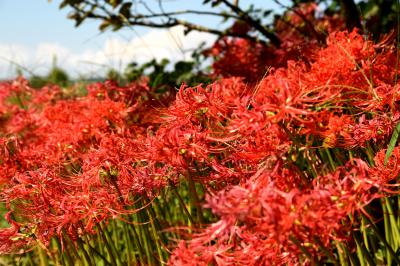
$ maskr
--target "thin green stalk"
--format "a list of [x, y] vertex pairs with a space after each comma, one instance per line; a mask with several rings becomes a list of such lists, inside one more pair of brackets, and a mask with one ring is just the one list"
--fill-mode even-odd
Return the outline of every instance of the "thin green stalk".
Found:
[[[162, 201], [162, 203], [158, 200], [156, 200], [156, 204], [157, 208], [156, 209], [159, 215], [165, 218], [165, 220], [170, 221], [168, 222], [173, 223], [175, 218], [175, 212], [173, 212], [177, 209], [176, 206], [172, 200], [168, 200], [167, 195], [168, 194], [166, 193], [171, 194], [167, 192], [161, 197]], [[172, 208], [172, 212], [171, 210]]]
[[315, 242], [324, 253], [332, 262], [335, 266], [340, 266], [339, 262], [337, 260], [334, 256], [321, 242], [318, 238], [314, 236], [313, 239]]
[[78, 240], [77, 243], [78, 241], [79, 250], [82, 251], [83, 254], [85, 258], [85, 263], [86, 261], [85, 265], [95, 265], [95, 261], [93, 260], [92, 259], [89, 255], [81, 241]]
[[369, 265], [370, 266], [375, 266], [373, 259], [368, 251], [363, 244], [363, 243], [360, 238], [356, 233], [357, 232], [353, 232], [352, 235], [354, 240], [355, 240], [357, 247], [357, 252], [360, 262], [361, 266], [366, 266], [365, 264], [365, 260]]
[[386, 205], [390, 219], [390, 221], [396, 246], [396, 250], [399, 246], [400, 242], [400, 235], [399, 228], [397, 224], [397, 220], [391, 203], [389, 198], [387, 197], [385, 198], [386, 204]]
[[27, 260], [24, 262], [24, 266], [29, 265], [29, 266], [34, 265], [34, 263], [30, 254], [30, 252], [29, 252], [25, 255], [27, 256]]
[[336, 242], [336, 248], [339, 259], [340, 265], [347, 265], [347, 261], [344, 255], [345, 252], [344, 251], [343, 245], [339, 242]]
[[45, 254], [43, 249], [39, 246], [37, 246], [37, 250], [39, 254], [39, 256], [40, 266], [47, 266], [49, 265], [48, 260], [46, 254]]
[[136, 255], [134, 253], [130, 239], [129, 229], [127, 228], [127, 224], [125, 223], [123, 223], [123, 229], [124, 235], [123, 233], [124, 240], [126, 244], [127, 260], [127, 264], [128, 266], [132, 264], [130, 263], [133, 263], [133, 265], [138, 265], [138, 263], [136, 259]]
[[[385, 238], [389, 245], [393, 242], [391, 240], [390, 227], [389, 220], [387, 211], [385, 206], [386, 205], [382, 203], [382, 209], [383, 213], [384, 221]], [[391, 265], [392, 259], [389, 249], [386, 249], [386, 256], [388, 265]]]
[[[293, 143], [296, 148], [296, 152], [299, 152], [299, 148], [303, 146], [296, 136], [294, 136], [283, 122], [279, 122], [278, 124], [285, 132], [289, 139], [293, 141]], [[313, 176], [315, 179], [318, 175], [317, 172], [315, 170], [313, 163], [309, 158], [309, 156], [303, 156], [304, 159], [307, 163], [307, 169]]]
[[387, 163], [397, 143], [399, 137], [400, 131], [400, 123], [398, 123], [395, 128], [393, 132], [390, 140], [388, 146], [385, 156], [384, 163], [385, 167]]
[[341, 158], [342, 158], [347, 162], [346, 158], [345, 157], [345, 153], [341, 150], [337, 148], [333, 148], [335, 149], [332, 149], [334, 157], [335, 158], [334, 161], [336, 165], [337, 166], [341, 166], [345, 164], [342, 160]]
[[369, 164], [371, 165], [369, 166], [373, 166], [375, 165], [374, 158], [374, 154], [373, 150], [367, 141], [367, 145], [365, 151], [367, 155]]
[[14, 257], [12, 257], [10, 258], [12, 266], [17, 266], [16, 261]]
[[316, 178], [318, 175], [312, 165], [313, 164], [307, 163], [307, 171], [312, 174], [313, 178]]
[[200, 200], [196, 189], [195, 184], [189, 172], [188, 174], [188, 178], [189, 192], [189, 196], [195, 207], [196, 211], [196, 213], [199, 224], [204, 224], [204, 221], [203, 212]]
[[[160, 223], [159, 218], [162, 214], [159, 216], [156, 213], [156, 205], [158, 204], [151, 204], [151, 208], [148, 208], [149, 215], [154, 225], [155, 232], [157, 232], [157, 240], [160, 241], [156, 243], [161, 243], [161, 245], [168, 242], [168, 240], [162, 232], [163, 227], [162, 227]], [[164, 252], [162, 253], [165, 254], [164, 248], [160, 250]], [[154, 203], [154, 202], [155, 201], [151, 202]]]
[[366, 264], [364, 258], [363, 252], [361, 246], [361, 244], [356, 241], [357, 248], [356, 249], [357, 255], [359, 259], [360, 263], [361, 266], [366, 266]]
[[348, 249], [346, 246], [340, 243], [341, 246], [346, 254], [348, 259], [350, 260], [350, 264], [353, 266], [360, 266], [360, 265], [354, 256]]
[[400, 260], [396, 255], [392, 248], [387, 241], [381, 234], [379, 231], [379, 230], [373, 222], [367, 215], [363, 214], [363, 215], [367, 220], [371, 226], [371, 227], [380, 241], [384, 244], [390, 255], [397, 264], [398, 265], [400, 265]]
[[139, 259], [142, 265], [146, 264], [145, 263], [144, 256], [143, 258], [144, 251], [140, 241], [140, 238], [134, 226], [132, 226], [128, 228], [133, 231], [134, 237], [133, 237], [135, 245], [138, 250], [138, 253]]
[[20, 108], [26, 110], [28, 109], [27, 106], [25, 106], [21, 98], [20, 94], [17, 94], [16, 96], [17, 104]]
[[63, 253], [64, 255], [64, 257], [68, 263], [67, 264], [71, 266], [75, 266], [74, 265], [70, 252], [69, 253], [68, 247], [65, 247], [65, 249]]
[[365, 244], [366, 249], [370, 252], [370, 250], [368, 240], [367, 229], [366, 222], [364, 217], [361, 217], [361, 228], [360, 228], [362, 235], [364, 244]]
[[[67, 234], [64, 231], [64, 235], [66, 239], [70, 245], [70, 247], [75, 257], [77, 262], [81, 265], [83, 265], [83, 262], [74, 245], [74, 244]], [[69, 251], [68, 247], [66, 247], [66, 251], [68, 252]], [[69, 254], [68, 254], [69, 256], [71, 255]]]
[[332, 170], [335, 170], [336, 169], [336, 165], [333, 159], [329, 150], [330, 149], [325, 149], [325, 151], [328, 157], [329, 162], [332, 168]]
[[121, 265], [122, 264], [120, 260], [119, 252], [118, 252], [116, 247], [115, 244], [116, 242], [113, 241], [112, 237], [106, 227], [104, 227], [104, 234], [108, 241], [110, 247], [113, 253], [117, 263], [117, 266]]
[[105, 234], [105, 231], [100, 224], [97, 224], [98, 229], [98, 233], [102, 239], [104, 243], [110, 257], [112, 265], [118, 265], [117, 260], [109, 243]]
[[118, 229], [118, 225], [116, 221], [117, 220], [113, 220], [110, 222], [111, 226], [111, 234], [110, 239], [112, 239], [112, 243], [118, 243], [119, 241], [118, 242], [119, 238], [118, 235], [119, 231]]
[[289, 236], [289, 238], [303, 253], [310, 261], [312, 265], [318, 265], [311, 254], [309, 252], [295, 237], [291, 236]]
[[186, 214], [188, 218], [192, 225], [194, 225], [196, 224], [193, 218], [190, 213], [186, 207], [186, 206], [183, 200], [177, 190], [174, 184], [170, 180], [170, 185], [171, 185], [174, 192], [177, 197], [178, 200], [182, 208]]
[[57, 264], [64, 265], [66, 265], [67, 264], [64, 259], [63, 253], [59, 242], [57, 238], [53, 238], [52, 241], [54, 246], [55, 245], [56, 247], [58, 252], [57, 255]]
[[385, 215], [385, 218], [388, 218], [389, 225], [390, 231], [390, 238], [392, 241], [391, 245], [393, 246], [394, 250], [397, 250], [400, 244], [400, 234], [393, 208], [389, 198], [387, 197], [386, 197], [382, 199], [382, 205], [384, 205], [387, 211], [387, 215]]
[[143, 246], [147, 259], [147, 264], [149, 265], [153, 265], [155, 264], [154, 257], [152, 253], [153, 249], [152, 240], [150, 243], [151, 237], [149, 234], [149, 230], [148, 225], [149, 219], [150, 218], [146, 217], [145, 212], [141, 211], [137, 213], [137, 217], [139, 218], [139, 222], [142, 224], [139, 228], [139, 234], [141, 235], [143, 242]]
[[[168, 207], [163, 207], [160, 204], [159, 200], [157, 198], [153, 201], [154, 203], [154, 209], [152, 208], [151, 210], [155, 213], [152, 215], [159, 217], [164, 217], [163, 222], [165, 223], [165, 227], [168, 228], [172, 227], [169, 224], [171, 220], [172, 222], [172, 217], [170, 211]], [[160, 234], [160, 238], [161, 237], [163, 242], [167, 244], [168, 240], [165, 234]], [[176, 233], [173, 231], [172, 230], [170, 234], [175, 238], [177, 238], [178, 237]], [[158, 227], [159, 230], [162, 230], [162, 227], [159, 222], [159, 219], [157, 219]]]
[[[94, 263], [91, 265], [95, 265], [96, 264], [96, 260], [94, 255], [96, 254], [99, 252], [93, 248], [88, 241], [88, 240], [83, 241], [81, 238], [78, 238], [78, 242], [83, 247], [87, 246], [88, 250], [88, 254], [92, 263]], [[103, 256], [99, 256], [104, 260], [105, 258]], [[108, 261], [104, 262], [107, 264], [108, 263], [109, 265], [109, 262]], [[94, 252], [95, 254], [93, 254]]]
[[[89, 242], [90, 241], [86, 239], [86, 244], [92, 252], [94, 252], [97, 256], [101, 258], [105, 265], [110, 266], [111, 266], [111, 264], [97, 249], [92, 246], [91, 245]], [[102, 246], [101, 244], [100, 246]]]
[[154, 242], [156, 245], [156, 247], [159, 259], [161, 262], [163, 259], [163, 255], [161, 247], [159, 243], [160, 239], [160, 238], [156, 229], [154, 222], [157, 218], [152, 216], [151, 212], [148, 210], [147, 210], [149, 217], [150, 215], [151, 220], [150, 225], [151, 225], [151, 229], [153, 236]]
[[[397, 210], [400, 210], [400, 196], [395, 197], [397, 198]], [[400, 215], [397, 220], [397, 227], [400, 228]]]

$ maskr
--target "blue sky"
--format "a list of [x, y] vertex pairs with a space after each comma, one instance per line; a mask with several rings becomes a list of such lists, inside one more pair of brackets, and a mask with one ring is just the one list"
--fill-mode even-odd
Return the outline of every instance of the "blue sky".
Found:
[[[111, 67], [121, 71], [127, 63], [134, 60], [141, 62], [154, 58], [159, 59], [166, 57], [172, 61], [187, 58], [187, 54], [182, 54], [181, 49], [188, 50], [196, 47], [200, 42], [205, 41], [210, 45], [214, 37], [207, 34], [191, 33], [187, 36], [183, 36], [183, 29], [179, 27], [168, 31], [163, 31], [145, 28], [128, 29], [116, 32], [108, 31], [102, 34], [98, 30], [99, 21], [88, 21], [76, 29], [72, 20], [67, 19], [68, 9], [59, 10], [58, 6], [61, 1], [57, 0], [0, 0], [0, 78], [9, 78], [15, 75], [16, 64], [36, 74], [45, 74], [51, 66], [54, 56], [57, 58], [57, 64], [76, 76], [82, 75], [91, 76], [101, 75], [105, 70]], [[168, 0], [165, 7], [171, 10], [204, 8], [201, 4], [202, 0]], [[253, 2], [257, 7], [276, 8], [271, 0], [241, 0], [240, 4], [245, 6]], [[204, 20], [203, 18], [189, 17], [189, 19], [211, 26], [218, 25], [218, 21], [210, 19]], [[145, 0], [151, 6], [156, 4], [156, 0]]]
[[[0, 25], [0, 43], [17, 43], [32, 46], [42, 42], [59, 42], [73, 49], [79, 49], [80, 45], [84, 45], [89, 40], [97, 35], [97, 26], [93, 23], [85, 23], [84, 27], [75, 28], [73, 21], [67, 19], [68, 10], [58, 10], [58, 1], [49, 2], [45, 0], [0, 0], [0, 15], [2, 22]], [[95, 38], [102, 42], [105, 36], [99, 36]]]

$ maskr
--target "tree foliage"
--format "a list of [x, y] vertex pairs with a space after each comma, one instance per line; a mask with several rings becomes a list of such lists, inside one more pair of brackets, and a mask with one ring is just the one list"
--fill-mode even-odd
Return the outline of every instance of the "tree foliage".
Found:
[[[149, 6], [148, 2], [135, 0], [62, 0], [59, 8], [70, 8], [69, 18], [74, 20], [77, 27], [87, 20], [94, 19], [100, 22], [99, 28], [103, 31], [107, 29], [119, 30], [123, 27], [140, 26], [158, 28], [167, 28], [179, 25], [184, 26], [187, 33], [193, 30], [215, 34], [221, 37], [224, 36], [239, 37], [251, 40], [262, 41], [267, 41], [273, 45], [279, 46], [281, 42], [280, 38], [276, 35], [273, 23], [265, 23], [264, 18], [274, 16], [274, 11], [252, 6], [246, 9], [242, 8], [241, 2], [226, 0], [202, 0], [205, 9], [198, 10], [186, 9], [166, 11], [164, 7], [166, 1], [158, 0], [156, 5]], [[278, 0], [272, 0], [287, 11], [295, 10], [300, 4], [316, 2], [322, 8], [324, 13], [338, 13], [344, 18], [347, 28], [351, 30], [355, 27], [362, 29], [369, 33], [376, 35], [387, 32], [395, 26], [399, 9], [398, 1], [386, 0], [365, 0], [356, 2], [352, 0], [321, 0], [317, 1], [307, 0], [292, 0], [290, 5], [286, 6]], [[205, 19], [210, 16], [219, 18], [223, 21], [239, 22], [248, 25], [253, 31], [241, 32], [234, 31], [229, 27], [222, 29], [205, 26], [186, 19], [188, 15], [199, 16]], [[181, 6], [185, 6], [184, 0]]]

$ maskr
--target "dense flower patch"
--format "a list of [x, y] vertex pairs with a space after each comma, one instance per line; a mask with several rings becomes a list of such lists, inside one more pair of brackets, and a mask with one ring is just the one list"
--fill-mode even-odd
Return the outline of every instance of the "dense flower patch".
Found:
[[[203, 84], [193, 87], [182, 86], [175, 95], [160, 95], [147, 85], [145, 80], [121, 87], [112, 82], [88, 85], [86, 96], [70, 96], [62, 89], [50, 85], [39, 90], [32, 89], [24, 78], [0, 84], [0, 197], [7, 211], [5, 218], [11, 227], [0, 229], [0, 253], [23, 252], [40, 243], [52, 257], [51, 243], [54, 238], [63, 248], [71, 242], [76, 246], [88, 236], [99, 234], [98, 228], [116, 218], [133, 227], [135, 222], [127, 218], [156, 201], [165, 189], [174, 189], [182, 183], [188, 182], [194, 211], [185, 209], [181, 218], [171, 218], [162, 230], [181, 229], [178, 243], [171, 239], [163, 242], [171, 253], [168, 264], [173, 265], [293, 265], [328, 262], [337, 264], [357, 259], [361, 261], [374, 258], [376, 263], [390, 263], [397, 259], [395, 254], [400, 246], [398, 193], [399, 157], [400, 150], [395, 144], [400, 115], [398, 55], [394, 44], [387, 39], [375, 45], [357, 32], [334, 31], [336, 19], [315, 21], [333, 32], [321, 42], [319, 35], [308, 42], [300, 41], [301, 28], [283, 41], [282, 47], [272, 51], [240, 39], [222, 40], [211, 51], [220, 56], [215, 65], [216, 74], [225, 76], [208, 85]], [[142, 255], [132, 252], [125, 263], [142, 263]], [[120, 263], [110, 247], [107, 259]], [[147, 201], [138, 207], [138, 197]], [[163, 218], [157, 209], [153, 216]], [[292, 23], [299, 19], [292, 13]], [[276, 60], [286, 50], [286, 57]]]
[[[230, 131], [236, 138], [225, 137], [226, 150], [233, 146], [240, 151], [253, 151], [254, 164], [249, 178], [241, 174], [236, 183], [208, 197], [207, 204], [220, 219], [186, 243], [182, 242], [171, 257], [171, 265], [206, 265], [210, 263], [236, 265], [263, 265], [313, 263], [324, 257], [335, 261], [333, 243], [343, 243], [351, 249], [354, 241], [352, 232], [358, 225], [357, 217], [367, 213], [369, 204], [379, 198], [398, 196], [397, 146], [393, 151], [386, 165], [384, 160], [389, 139], [399, 121], [399, 106], [398, 85], [394, 83], [399, 70], [394, 65], [396, 61], [394, 47], [388, 46], [378, 52], [377, 46], [355, 33], [336, 32], [329, 36], [326, 47], [315, 53], [315, 61], [308, 66], [301, 62], [289, 62], [288, 67], [274, 70], [254, 87], [253, 91], [242, 98], [228, 124], [235, 126]], [[274, 141], [266, 146], [261, 146], [273, 137]], [[241, 164], [250, 162], [249, 158], [242, 158]], [[256, 145], [248, 147], [250, 141]]]

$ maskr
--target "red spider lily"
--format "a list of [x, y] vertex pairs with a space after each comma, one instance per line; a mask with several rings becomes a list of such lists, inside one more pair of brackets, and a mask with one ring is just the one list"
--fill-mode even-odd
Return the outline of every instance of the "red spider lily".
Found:
[[11, 227], [2, 229], [0, 229], [0, 254], [5, 254], [19, 252], [25, 252], [27, 247], [29, 247], [33, 242], [26, 234], [22, 233], [19, 224], [11, 219], [11, 211], [4, 215], [7, 222], [11, 224]]
[[[244, 265], [288, 265], [313, 264], [312, 258], [326, 259], [335, 241], [352, 247], [351, 232], [356, 225], [349, 217], [356, 219], [365, 206], [387, 194], [398, 195], [397, 185], [399, 148], [395, 148], [385, 167], [385, 145], [399, 120], [398, 85], [392, 85], [398, 71], [384, 65], [392, 66], [396, 56], [390, 44], [375, 45], [356, 32], [332, 32], [324, 44], [314, 32], [309, 42], [300, 43], [300, 33], [306, 31], [302, 16], [321, 24], [325, 21], [316, 17], [316, 6], [308, 6], [301, 17], [296, 12], [285, 14], [298, 26], [282, 44], [282, 48], [273, 48], [239, 39], [219, 40], [213, 50], [218, 52], [214, 72], [226, 77], [214, 83], [192, 87], [182, 85], [177, 94], [170, 92], [164, 97], [160, 96], [142, 80], [122, 87], [112, 82], [89, 85], [87, 96], [67, 96], [57, 87], [47, 87], [39, 91], [33, 91], [23, 79], [0, 85], [0, 133], [0, 167], [1, 197], [10, 213], [7, 219], [12, 227], [0, 231], [0, 253], [15, 251], [36, 241], [48, 246], [52, 237], [58, 237], [61, 241], [67, 236], [74, 241], [88, 232], [93, 234], [98, 223], [137, 211], [128, 209], [139, 195], [152, 199], [166, 186], [174, 186], [184, 178], [200, 183], [209, 192], [206, 205], [219, 220], [192, 234], [174, 250], [169, 263], [173, 265]], [[268, 63], [281, 55], [282, 59], [266, 70]], [[368, 157], [370, 165], [360, 159], [353, 159], [354, 154], [364, 159]], [[298, 51], [308, 58], [297, 57]], [[372, 161], [374, 150], [380, 150]], [[336, 28], [334, 23], [325, 27]], [[285, 48], [291, 49], [283, 56]]]
[[[331, 32], [345, 30], [343, 21], [340, 17], [318, 16], [317, 5], [312, 4], [302, 4], [287, 13], [280, 19], [275, 22], [276, 33], [281, 41], [280, 47], [276, 48], [239, 38], [222, 38], [217, 41], [212, 48], [205, 52], [207, 54], [213, 56], [215, 60], [213, 67], [215, 75], [221, 75], [224, 77], [243, 77], [245, 80], [254, 84], [263, 78], [267, 73], [269, 67], [286, 67], [289, 60], [301, 60], [307, 63], [311, 62], [314, 57], [315, 52], [324, 45], [325, 37], [319, 32]], [[232, 26], [234, 31], [239, 28], [242, 31], [251, 30], [243, 23], [236, 23]]]
[[395, 126], [400, 116], [397, 113], [394, 118], [390, 118], [385, 114], [381, 115], [383, 116], [378, 115], [371, 119], [367, 120], [364, 115], [360, 116], [358, 123], [351, 125], [352, 124], [347, 125], [347, 131], [350, 133], [349, 136], [345, 137], [344, 146], [348, 148], [351, 148], [359, 146], [364, 147], [366, 143], [376, 142], [384, 140], [388, 138], [392, 133]]
[[171, 258], [171, 262], [180, 264], [193, 255], [195, 261], [205, 261], [222, 265], [237, 265], [241, 264], [258, 265], [265, 265], [300, 264], [301, 252], [296, 243], [302, 243], [314, 257], [323, 256], [318, 250], [321, 245], [328, 246], [334, 240], [347, 242], [352, 223], [348, 219], [348, 215], [359, 211], [375, 198], [379, 197], [373, 189], [381, 185], [368, 177], [369, 167], [362, 160], [355, 160], [344, 167], [338, 168], [334, 173], [315, 179], [312, 187], [301, 191], [296, 188], [291, 189], [287, 192], [276, 187], [275, 182], [282, 178], [277, 167], [274, 171], [262, 170], [241, 186], [234, 186], [208, 199], [208, 205], [222, 220], [211, 225], [201, 233], [195, 235], [187, 244], [181, 243]]
[[[18, 147], [11, 142], [3, 138], [1, 168], [8, 170], [2, 172], [2, 186], [1, 197], [12, 210], [13, 217], [25, 228], [31, 228], [24, 241], [28, 243], [37, 239], [43, 244], [48, 245], [51, 237], [57, 235], [61, 240], [65, 231], [72, 239], [86, 232], [93, 232], [93, 227], [105, 219], [114, 218], [125, 212], [125, 207], [131, 194], [145, 194], [150, 195], [166, 182], [162, 177], [149, 179], [147, 175], [141, 177], [138, 173], [143, 171], [133, 168], [133, 159], [136, 154], [132, 148], [136, 143], [131, 140], [133, 131], [138, 134], [143, 130], [136, 131], [128, 127], [129, 109], [125, 103], [111, 100], [107, 95], [101, 98], [88, 96], [70, 100], [63, 100], [58, 90], [44, 90], [36, 93], [28, 88], [26, 82], [6, 85], [10, 91], [20, 88], [19, 93], [29, 93], [33, 100], [25, 106], [28, 110], [17, 108], [12, 109], [13, 114], [5, 121], [4, 134], [18, 135]], [[13, 250], [17, 246], [7, 241], [9, 250]], [[7, 229], [3, 232], [7, 237], [12, 230]], [[164, 172], [158, 175], [163, 176]]]
[[379, 151], [376, 155], [374, 159], [375, 167], [371, 168], [370, 174], [374, 179], [377, 183], [383, 186], [388, 186], [389, 191], [391, 185], [397, 185], [395, 184], [389, 184], [399, 176], [400, 172], [400, 147], [395, 147], [392, 152], [386, 164], [384, 163], [387, 150], [385, 149]]

